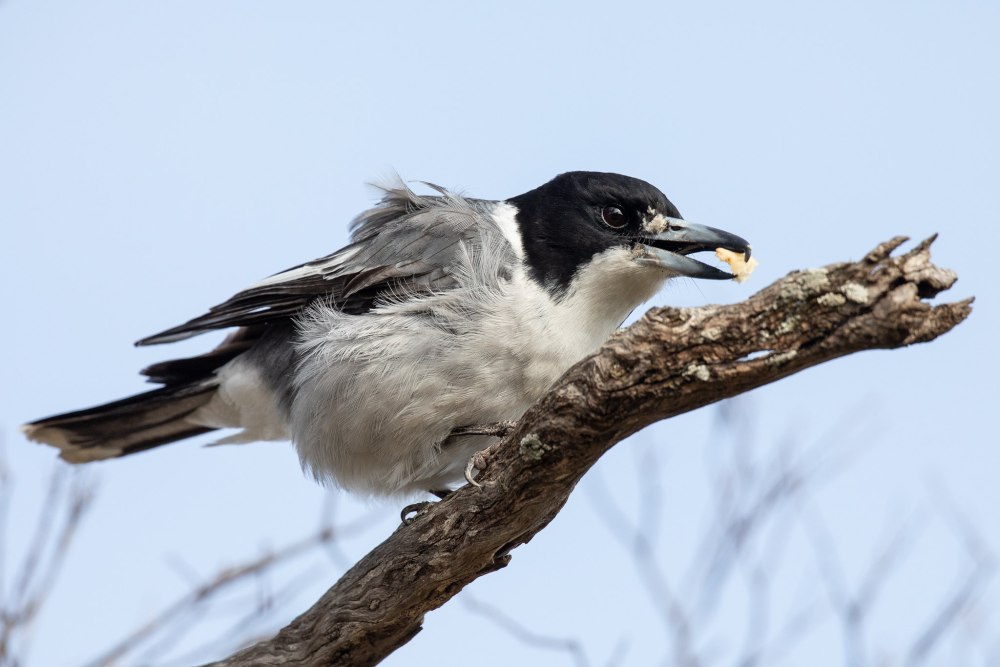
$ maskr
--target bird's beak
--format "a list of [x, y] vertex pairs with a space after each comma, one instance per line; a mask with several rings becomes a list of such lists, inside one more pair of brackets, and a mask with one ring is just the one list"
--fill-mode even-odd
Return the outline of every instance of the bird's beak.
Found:
[[638, 239], [646, 254], [637, 258], [638, 263], [658, 266], [680, 275], [696, 278], [715, 279], [719, 280], [732, 279], [733, 275], [688, 257], [692, 253], [702, 251], [712, 251], [720, 247], [734, 252], [743, 253], [745, 260], [749, 260], [751, 253], [750, 244], [743, 238], [722, 230], [689, 222], [678, 218], [663, 218], [666, 224], [664, 230]]

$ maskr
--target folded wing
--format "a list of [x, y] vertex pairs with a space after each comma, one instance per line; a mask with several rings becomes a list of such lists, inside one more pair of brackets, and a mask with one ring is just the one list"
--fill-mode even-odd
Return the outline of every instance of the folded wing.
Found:
[[352, 244], [325, 257], [292, 268], [260, 281], [194, 319], [138, 341], [137, 345], [161, 344], [184, 339], [212, 330], [233, 327], [249, 327], [296, 316], [315, 299], [326, 299], [335, 307], [351, 315], [370, 311], [381, 297], [403, 291], [409, 294], [446, 290], [455, 285], [465, 242], [473, 240], [479, 226], [492, 224], [485, 209], [493, 203], [465, 199], [437, 188], [441, 196], [419, 196], [404, 185], [387, 188], [381, 202], [355, 219], [352, 224]]

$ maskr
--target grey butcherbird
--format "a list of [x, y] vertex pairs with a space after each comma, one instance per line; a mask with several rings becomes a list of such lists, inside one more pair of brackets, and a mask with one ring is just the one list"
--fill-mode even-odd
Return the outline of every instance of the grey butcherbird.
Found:
[[204, 355], [154, 364], [142, 372], [162, 388], [92, 408], [36, 421], [23, 427], [31, 439], [54, 445], [68, 462], [85, 462], [121, 456], [221, 428], [240, 429], [218, 443], [291, 439], [312, 476], [361, 493], [386, 495], [445, 489], [460, 479], [471, 455], [486, 445], [486, 435], [452, 435], [463, 426], [515, 420], [574, 363], [596, 350], [636, 306], [648, 299], [672, 276], [728, 280], [732, 275], [692, 259], [689, 254], [722, 247], [749, 256], [751, 246], [740, 236], [685, 221], [661, 191], [641, 180], [611, 173], [569, 172], [523, 195], [500, 201], [468, 199], [436, 187], [437, 196], [419, 196], [402, 184], [386, 188], [381, 202], [353, 221], [351, 244], [327, 256], [266, 278], [191, 321], [140, 341], [139, 345], [168, 343], [211, 330], [236, 327], [221, 345]]

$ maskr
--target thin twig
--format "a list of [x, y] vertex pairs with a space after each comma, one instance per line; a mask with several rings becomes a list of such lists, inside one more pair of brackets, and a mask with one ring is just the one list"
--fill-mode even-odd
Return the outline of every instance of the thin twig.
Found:
[[111, 665], [121, 659], [154, 634], [190, 613], [205, 601], [224, 589], [253, 575], [308, 552], [334, 538], [334, 531], [329, 528], [323, 528], [316, 534], [244, 564], [222, 570], [215, 577], [186, 594], [120, 641], [110, 649], [86, 665], [94, 667]]
[[486, 619], [510, 634], [523, 644], [540, 649], [564, 652], [569, 656], [578, 667], [589, 667], [590, 663], [581, 642], [577, 639], [552, 637], [534, 631], [526, 627], [491, 604], [481, 601], [467, 593], [461, 598], [465, 607], [470, 611]]

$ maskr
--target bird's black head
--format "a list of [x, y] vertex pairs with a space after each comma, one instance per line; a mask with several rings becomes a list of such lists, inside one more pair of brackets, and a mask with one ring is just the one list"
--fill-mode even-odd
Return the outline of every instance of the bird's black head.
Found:
[[690, 253], [723, 247], [749, 256], [749, 245], [744, 239], [729, 233], [684, 221], [678, 210], [659, 189], [642, 180], [617, 174], [596, 172], [569, 172], [560, 175], [540, 187], [508, 200], [518, 209], [517, 219], [528, 267], [535, 280], [561, 293], [567, 289], [576, 273], [594, 257], [614, 248], [629, 248], [636, 262], [661, 270], [664, 274], [728, 280], [732, 275], [686, 257]]

